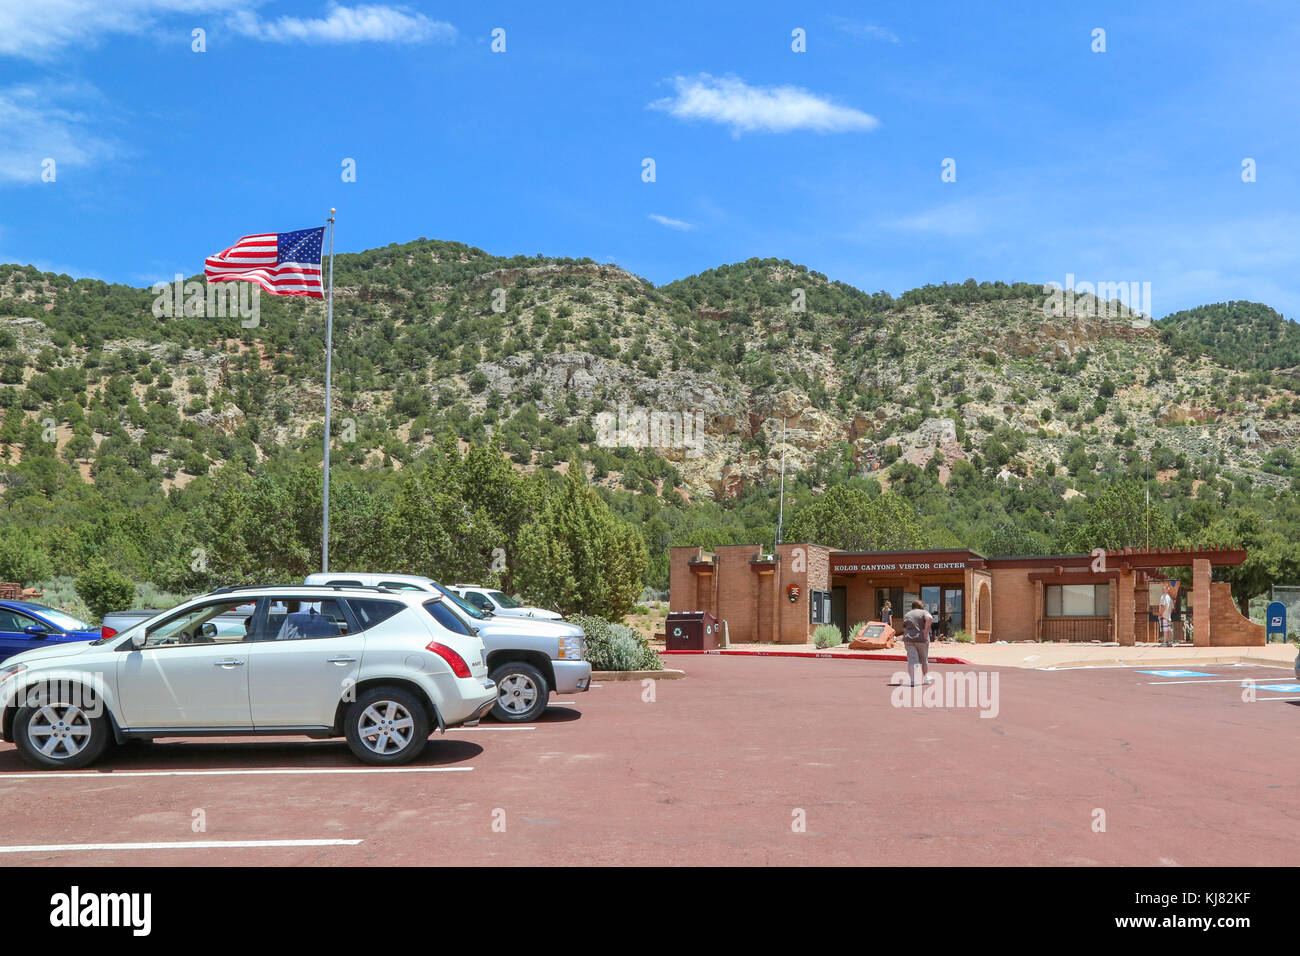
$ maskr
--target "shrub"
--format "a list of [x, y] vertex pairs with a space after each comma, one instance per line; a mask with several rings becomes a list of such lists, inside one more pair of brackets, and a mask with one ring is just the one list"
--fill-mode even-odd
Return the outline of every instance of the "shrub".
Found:
[[159, 588], [156, 584], [145, 582], [136, 586], [135, 606], [143, 608], [171, 609], [188, 599], [188, 595]]
[[626, 626], [590, 615], [571, 615], [568, 620], [582, 627], [586, 635], [587, 659], [591, 664], [593, 670], [661, 670], [663, 666], [657, 654], [639, 634]]
[[623, 671], [638, 670], [642, 669], [641, 664], [644, 658], [642, 645], [633, 634], [617, 631], [612, 636], [609, 642], [609, 652], [608, 657], [609, 667], [604, 669]]
[[815, 629], [813, 637], [815, 646], [819, 648], [823, 648], [840, 645], [843, 641], [843, 637], [838, 627], [828, 624], [822, 624]]
[[974, 636], [968, 631], [964, 629], [958, 629], [954, 636], [954, 641], [962, 643], [974, 643]]
[[866, 627], [868, 622], [864, 621], [859, 621], [853, 625], [848, 632], [848, 638], [850, 641], [861, 633]]
[[69, 575], [61, 575], [36, 582], [35, 587], [43, 594], [37, 601], [47, 606], [62, 610], [76, 617], [87, 620], [91, 617], [89, 609], [81, 598], [77, 595], [75, 588], [75, 579]]
[[76, 591], [96, 619], [102, 619], [105, 614], [115, 610], [129, 609], [135, 600], [135, 586], [132, 581], [120, 573], [106, 559], [96, 558], [76, 580]]

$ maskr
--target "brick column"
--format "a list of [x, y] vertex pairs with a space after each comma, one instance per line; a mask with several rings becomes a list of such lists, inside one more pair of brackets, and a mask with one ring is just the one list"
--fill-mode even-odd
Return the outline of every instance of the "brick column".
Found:
[[1195, 646], [1211, 646], [1210, 589], [1211, 581], [1211, 565], [1209, 559], [1193, 559], [1192, 605]]
[[1116, 641], [1122, 646], [1135, 646], [1135, 585], [1134, 576], [1131, 570], [1122, 570], [1116, 583], [1117, 588], [1116, 613]]
[[[783, 575], [785, 562], [777, 554], [777, 564], [772, 574], [767, 576], [771, 579], [772, 595], [771, 626], [769, 639], [771, 643], [779, 643], [781, 639], [781, 606], [780, 602], [784, 597], [783, 593], [784, 585]], [[807, 595], [805, 589], [801, 596], [801, 602], [810, 600]]]
[[1112, 578], [1106, 583], [1109, 591], [1109, 600], [1108, 605], [1110, 610], [1111, 630], [1109, 635], [1111, 640], [1118, 640], [1117, 636], [1118, 632], [1118, 608], [1117, 603], [1118, 593], [1117, 580]]
[[1042, 641], [1042, 625], [1045, 609], [1045, 596], [1044, 585], [1042, 581], [1034, 581], [1034, 610], [1033, 637], [1035, 641]]

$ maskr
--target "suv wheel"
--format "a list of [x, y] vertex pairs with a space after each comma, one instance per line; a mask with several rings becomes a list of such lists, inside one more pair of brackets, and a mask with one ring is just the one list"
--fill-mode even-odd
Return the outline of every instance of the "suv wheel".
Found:
[[80, 704], [64, 703], [58, 697], [30, 706], [22, 706], [16, 713], [13, 726], [13, 738], [20, 753], [27, 762], [41, 769], [56, 770], [78, 769], [89, 765], [101, 756], [108, 743], [110, 731], [101, 705], [91, 701]]
[[502, 721], [513, 722], [523, 722], [535, 720], [544, 712], [548, 704], [549, 690], [546, 680], [536, 667], [522, 662], [509, 662], [498, 667], [491, 675], [497, 686], [499, 698], [492, 710], [493, 716]]
[[430, 730], [430, 718], [426, 707], [416, 696], [405, 690], [393, 687], [377, 687], [365, 691], [348, 708], [344, 719], [346, 740], [354, 755], [363, 762], [382, 765], [393, 765], [409, 762], [421, 753], [428, 741]]

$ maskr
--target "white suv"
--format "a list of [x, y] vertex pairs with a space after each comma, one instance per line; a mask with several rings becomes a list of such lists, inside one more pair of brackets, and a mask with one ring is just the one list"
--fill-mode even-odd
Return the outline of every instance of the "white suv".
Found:
[[530, 721], [539, 718], [547, 709], [550, 693], [570, 694], [587, 691], [591, 684], [592, 666], [585, 659], [585, 634], [578, 624], [561, 620], [497, 616], [470, 603], [448, 588], [426, 577], [415, 574], [313, 573], [305, 579], [308, 584], [363, 585], [440, 594], [453, 604], [467, 624], [484, 642], [489, 673], [497, 685], [499, 700], [492, 713], [498, 720], [510, 722]]
[[[488, 676], [483, 643], [439, 595], [365, 587], [278, 586], [222, 588], [150, 618], [104, 641], [56, 644], [14, 656], [0, 665], [1, 737], [14, 743], [25, 760], [43, 769], [73, 769], [91, 764], [112, 740], [177, 736], [268, 734], [345, 737], [352, 752], [363, 762], [388, 765], [408, 762], [422, 752], [432, 729], [476, 723], [498, 700], [494, 683]], [[244, 627], [219, 631], [213, 620], [222, 615], [243, 615]]]
[[556, 612], [536, 607], [524, 606], [505, 593], [496, 589], [460, 584], [450, 586], [450, 590], [482, 611], [504, 617], [535, 618], [546, 620], [563, 620], [562, 615]]

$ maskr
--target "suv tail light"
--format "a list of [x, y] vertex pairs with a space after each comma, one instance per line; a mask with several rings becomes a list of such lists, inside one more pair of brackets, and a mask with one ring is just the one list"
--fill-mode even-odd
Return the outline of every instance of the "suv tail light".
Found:
[[435, 653], [447, 662], [457, 677], [468, 678], [472, 676], [464, 659], [455, 651], [435, 641], [431, 641], [425, 648], [429, 651]]
[[118, 631], [115, 629], [106, 625], [101, 625], [101, 640], [107, 640], [117, 635]]

